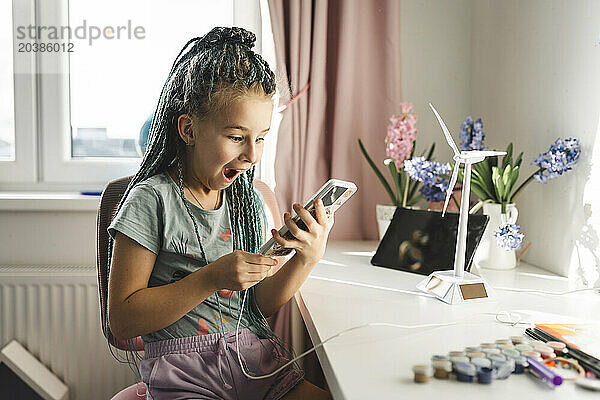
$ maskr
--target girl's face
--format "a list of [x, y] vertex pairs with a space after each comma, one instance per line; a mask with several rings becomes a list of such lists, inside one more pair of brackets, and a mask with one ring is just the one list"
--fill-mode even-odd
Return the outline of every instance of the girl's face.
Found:
[[253, 96], [241, 98], [233, 102], [226, 108], [201, 122], [192, 117], [187, 130], [191, 135], [183, 139], [194, 145], [188, 148], [186, 164], [192, 182], [201, 184], [205, 193], [226, 188], [242, 173], [250, 168], [259, 161], [262, 155], [265, 136], [269, 130], [273, 108], [272, 102], [264, 97]]

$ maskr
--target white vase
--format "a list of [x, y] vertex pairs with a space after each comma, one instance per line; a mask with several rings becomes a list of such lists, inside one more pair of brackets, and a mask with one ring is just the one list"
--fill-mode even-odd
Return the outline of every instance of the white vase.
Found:
[[490, 269], [503, 270], [509, 270], [516, 267], [516, 256], [514, 250], [506, 250], [498, 245], [494, 233], [502, 226], [509, 224], [515, 224], [518, 216], [518, 210], [514, 204], [510, 204], [506, 205], [506, 214], [501, 214], [501, 204], [495, 203], [487, 203], [483, 205], [483, 213], [491, 218], [490, 219], [474, 257], [474, 262], [477, 267]]
[[381, 241], [392, 219], [397, 207], [393, 205], [389, 205], [377, 204], [376, 207], [376, 214], [378, 225], [379, 238]]

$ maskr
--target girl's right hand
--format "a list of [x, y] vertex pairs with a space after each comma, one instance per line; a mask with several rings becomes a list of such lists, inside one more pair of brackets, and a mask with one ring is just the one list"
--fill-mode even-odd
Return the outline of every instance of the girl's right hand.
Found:
[[240, 250], [238, 250], [221, 257], [210, 264], [214, 277], [217, 290], [226, 289], [238, 291], [243, 290], [255, 285], [268, 276], [269, 272], [273, 266], [277, 265], [277, 260], [273, 258]]

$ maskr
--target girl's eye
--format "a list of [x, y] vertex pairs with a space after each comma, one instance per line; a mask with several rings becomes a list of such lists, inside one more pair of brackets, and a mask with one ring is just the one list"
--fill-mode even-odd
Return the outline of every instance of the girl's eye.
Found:
[[257, 142], [264, 142], [264, 137], [259, 137], [258, 139], [257, 137]]
[[241, 137], [237, 136], [227, 136], [235, 142], [239, 142], [243, 140]]

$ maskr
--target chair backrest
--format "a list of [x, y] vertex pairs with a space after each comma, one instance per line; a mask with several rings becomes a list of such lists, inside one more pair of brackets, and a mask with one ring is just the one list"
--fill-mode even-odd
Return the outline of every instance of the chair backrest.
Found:
[[[117, 340], [107, 326], [107, 317], [108, 277], [107, 265], [108, 259], [108, 245], [109, 235], [107, 229], [115, 215], [119, 204], [132, 177], [128, 176], [114, 180], [108, 183], [103, 192], [101, 197], [97, 220], [97, 234], [96, 239], [97, 249], [97, 261], [98, 283], [100, 302], [100, 310], [103, 333], [111, 345], [123, 350], [130, 349], [126, 340]], [[135, 349], [139, 351], [143, 349], [143, 343], [140, 337], [135, 337], [133, 341]]]
[[[110, 331], [106, 324], [107, 318], [108, 274], [107, 268], [108, 256], [108, 243], [109, 235], [107, 229], [115, 215], [119, 204], [132, 177], [128, 176], [114, 180], [108, 183], [103, 192], [101, 197], [97, 221], [97, 261], [98, 283], [100, 302], [100, 310], [103, 333], [111, 345], [123, 350], [128, 349], [127, 341], [123, 340], [117, 340]], [[255, 179], [253, 183], [255, 188], [260, 191], [270, 212], [275, 225], [278, 227], [281, 225], [281, 218], [275, 195], [265, 183], [259, 180]], [[140, 336], [133, 339], [135, 349], [139, 351], [143, 350], [143, 342]]]

